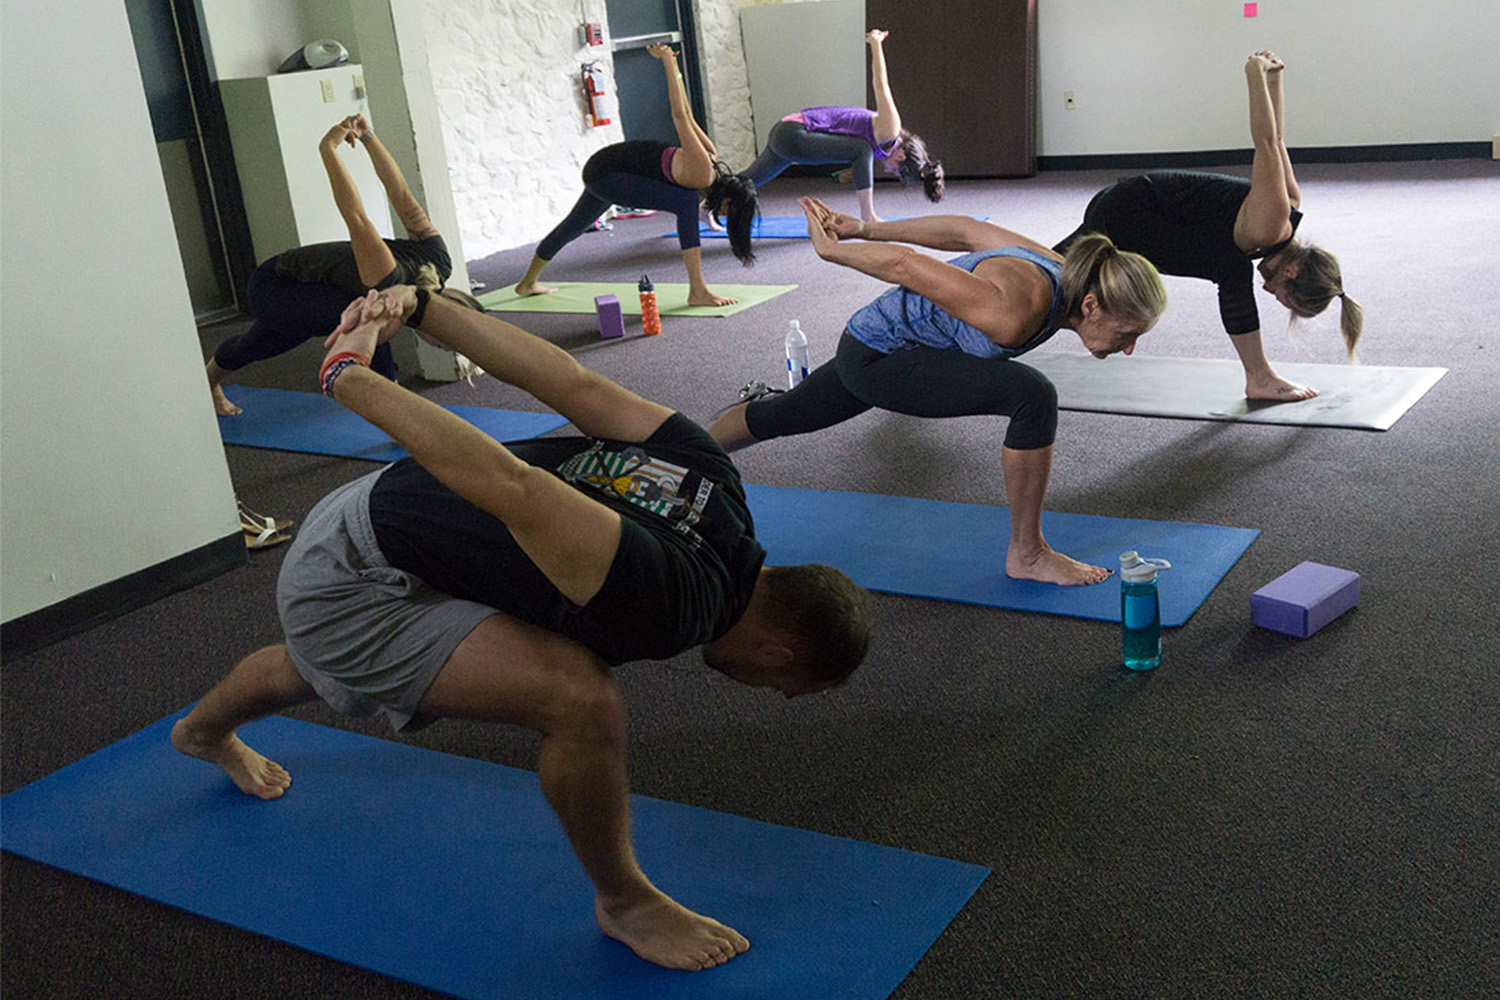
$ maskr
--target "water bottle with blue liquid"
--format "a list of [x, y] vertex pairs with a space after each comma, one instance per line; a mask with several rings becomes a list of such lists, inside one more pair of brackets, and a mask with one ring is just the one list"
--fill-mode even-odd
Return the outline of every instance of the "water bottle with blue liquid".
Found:
[[1122, 646], [1124, 664], [1128, 669], [1141, 671], [1155, 669], [1161, 662], [1160, 609], [1156, 573], [1172, 567], [1166, 559], [1143, 559], [1134, 549], [1120, 555]]

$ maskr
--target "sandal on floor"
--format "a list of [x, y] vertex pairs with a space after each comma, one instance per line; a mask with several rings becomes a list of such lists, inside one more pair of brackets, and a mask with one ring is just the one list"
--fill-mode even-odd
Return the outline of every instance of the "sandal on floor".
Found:
[[247, 549], [258, 549], [270, 547], [289, 540], [291, 536], [284, 533], [284, 529], [289, 528], [294, 522], [290, 520], [279, 520], [256, 513], [240, 501], [238, 505], [241, 525], [244, 532]]
[[768, 395], [786, 392], [787, 390], [771, 386], [763, 380], [753, 380], [739, 389], [737, 399], [716, 411], [713, 415], [714, 419], [736, 406], [758, 400]]

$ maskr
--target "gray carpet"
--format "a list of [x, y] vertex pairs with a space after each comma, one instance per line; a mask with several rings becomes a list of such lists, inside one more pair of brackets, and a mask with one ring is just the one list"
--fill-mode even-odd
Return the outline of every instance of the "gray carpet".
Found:
[[[793, 702], [731, 685], [688, 656], [619, 671], [631, 707], [631, 776], [637, 792], [777, 823], [990, 865], [994, 873], [893, 996], [901, 1000], [960, 998], [1481, 997], [1500, 983], [1500, 723], [1499, 531], [1500, 344], [1494, 325], [1500, 168], [1487, 160], [1300, 167], [1307, 235], [1340, 255], [1348, 289], [1368, 310], [1362, 357], [1370, 365], [1443, 366], [1451, 371], [1387, 433], [1062, 413], [1049, 509], [1259, 528], [1264, 532], [1185, 627], [1167, 632], [1161, 669], [1129, 676], [1118, 665], [1118, 630], [1107, 624], [878, 595], [879, 634], [870, 660], [846, 690]], [[432, 994], [5, 855], [4, 994], [8, 997], [428, 997]], [[265, 551], [245, 568], [3, 665], [4, 789], [15, 789], [201, 696], [237, 656], [278, 638], [271, 593], [282, 550]], [[590, 316], [526, 315], [522, 323], [618, 381], [702, 419], [749, 377], [778, 378], [786, 321], [799, 318], [817, 361], [828, 358], [845, 317], [881, 290], [881, 283], [818, 261], [806, 241], [762, 241], [755, 269], [741, 270], [721, 242], [705, 244], [705, 275], [712, 282], [799, 282], [799, 290], [725, 320], [667, 321], [662, 337], [600, 342]], [[766, 443], [739, 456], [747, 480], [781, 485], [851, 489], [975, 503], [1003, 503], [998, 419], [924, 421], [876, 412], [811, 437]], [[1073, 229], [1089, 196], [1115, 172], [1049, 173], [1028, 181], [954, 182], [943, 210], [980, 215], [1050, 243]], [[1306, 641], [1250, 627], [1248, 594], [1305, 558], [1362, 573], [1362, 605]], [[564, 249], [546, 275], [557, 280], [682, 280], [680, 257], [661, 217], [621, 221]], [[347, 460], [226, 448], [237, 492], [254, 508], [299, 520], [321, 494], [369, 468]], [[1175, 357], [1231, 357], [1209, 284], [1168, 278], [1171, 309], [1138, 352]], [[523, 767], [535, 765], [535, 740], [520, 731], [447, 721], [413, 738], [423, 746]], [[1330, 316], [1285, 335], [1285, 312], [1261, 296], [1272, 360], [1337, 364], [1342, 351]], [[245, 382], [310, 390], [320, 350], [312, 345], [246, 372]], [[409, 384], [440, 402], [529, 408], [519, 393], [485, 379], [479, 386]], [[847, 211], [853, 193], [820, 180], [783, 178], [766, 189], [765, 214], [790, 215], [796, 193], [814, 192]], [[518, 278], [531, 251], [525, 247], [470, 264], [491, 288]], [[882, 185], [877, 200], [890, 216], [926, 212], [925, 202]], [[298, 717], [379, 734], [314, 705]], [[206, 352], [233, 328], [206, 331]]]

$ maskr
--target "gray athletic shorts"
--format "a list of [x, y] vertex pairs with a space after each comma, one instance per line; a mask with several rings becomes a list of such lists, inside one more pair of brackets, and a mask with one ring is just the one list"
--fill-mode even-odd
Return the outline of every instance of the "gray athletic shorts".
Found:
[[408, 727], [424, 693], [458, 645], [485, 618], [498, 612], [491, 607], [441, 594], [416, 577], [389, 565], [379, 550], [369, 515], [369, 496], [379, 470], [335, 490], [317, 504], [304, 521], [284, 561], [277, 587], [278, 608], [288, 653], [299, 673], [325, 701], [342, 714], [363, 717], [383, 713], [397, 733]]

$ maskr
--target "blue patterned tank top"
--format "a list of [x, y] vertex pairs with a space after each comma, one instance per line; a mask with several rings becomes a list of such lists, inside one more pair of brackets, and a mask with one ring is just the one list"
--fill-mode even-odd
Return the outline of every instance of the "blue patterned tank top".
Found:
[[1043, 325], [1020, 347], [1006, 347], [998, 344], [973, 326], [947, 313], [926, 298], [902, 286], [893, 287], [849, 318], [847, 329], [853, 337], [872, 349], [888, 354], [898, 350], [920, 346], [948, 349], [956, 347], [964, 352], [981, 358], [1017, 356], [1042, 344], [1056, 332], [1061, 322], [1061, 263], [1033, 250], [1021, 247], [1007, 247], [962, 255], [947, 262], [971, 273], [980, 262], [995, 257], [1012, 257], [1032, 262], [1046, 275], [1053, 288], [1052, 303]]

